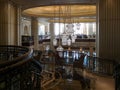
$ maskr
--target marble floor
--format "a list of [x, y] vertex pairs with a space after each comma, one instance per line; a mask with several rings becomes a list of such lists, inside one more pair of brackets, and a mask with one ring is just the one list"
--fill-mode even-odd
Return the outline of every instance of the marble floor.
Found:
[[[53, 83], [53, 87], [52, 84], [47, 86], [47, 87], [42, 88], [42, 90], [115, 90], [115, 85], [114, 78], [112, 77], [102, 76], [98, 75], [85, 71], [82, 72], [82, 73], [84, 77], [86, 77], [90, 79], [90, 84], [89, 82], [90, 86], [88, 87], [89, 86], [85, 87], [81, 86], [85, 84], [83, 84], [84, 82], [79, 81], [81, 80], [71, 79], [66, 79], [60, 78], [62, 79], [58, 80], [60, 82], [55, 85]], [[56, 81], [52, 82], [54, 83], [58, 82]]]
[[[95, 79], [95, 81], [94, 85], [95, 87], [94, 86], [95, 90], [115, 90], [115, 81], [113, 76], [101, 76], [101, 75], [88, 72], [84, 72], [85, 74], [84, 75], [88, 76]], [[93, 86], [92, 83], [91, 86]]]

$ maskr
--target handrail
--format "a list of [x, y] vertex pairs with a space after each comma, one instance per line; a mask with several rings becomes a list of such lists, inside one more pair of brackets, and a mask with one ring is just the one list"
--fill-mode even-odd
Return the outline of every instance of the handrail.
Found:
[[[27, 52], [22, 54], [21, 52], [22, 55], [15, 58], [13, 60], [9, 60], [0, 62], [0, 68], [5, 67], [9, 65], [11, 65], [16, 63], [20, 61], [31, 57], [33, 52], [33, 50], [31, 50], [25, 47], [19, 46], [13, 46], [9, 45], [7, 46], [1, 45], [0, 48], [2, 47], [3, 48], [7, 48], [12, 47], [13, 49], [17, 48], [21, 48], [23, 50], [27, 50], [25, 51]], [[19, 50], [18, 52], [20, 52]]]
[[[5, 50], [12, 47], [12, 49], [17, 49], [21, 48], [21, 50], [26, 50], [26, 53], [22, 54], [21, 52], [22, 55], [17, 57], [12, 60], [8, 60], [6, 61], [0, 62], [0, 74], [4, 72], [5, 74], [5, 71], [8, 71], [16, 67], [21, 65], [26, 62], [29, 61], [32, 56], [33, 50], [31, 50], [25, 47], [19, 46], [15, 46], [7, 45], [9, 46], [1, 45], [0, 44], [0, 48], [3, 47], [1, 48], [5, 48]], [[2, 51], [3, 51], [3, 50], [2, 49]], [[9, 51], [9, 50], [8, 49], [8, 51]]]
[[0, 70], [0, 74], [2, 75], [3, 74], [4, 76], [5, 73], [9, 73], [8, 72], [21, 66], [24, 65], [24, 64], [29, 62], [33, 60], [31, 59], [27, 59], [29, 60], [24, 60], [23, 62], [23, 60], [19, 62], [8, 66], [1, 69]]
[[[1, 90], [5, 90], [11, 88], [12, 88], [16, 90], [37, 90], [40, 89], [40, 78], [38, 81], [39, 76], [31, 72], [36, 72], [40, 74], [42, 69], [40, 63], [36, 60], [32, 58], [34, 58], [33, 55], [33, 50], [25, 47], [17, 46], [6, 46], [2, 45], [4, 46], [0, 46], [0, 51], [3, 51], [4, 53], [10, 53], [11, 51], [11, 54], [18, 53], [21, 55], [16, 56], [13, 59], [5, 61], [0, 62], [0, 86], [3, 83], [5, 83], [3, 87], [0, 87], [0, 90], [3, 89]], [[4, 52], [3, 50], [4, 50], [6, 51]], [[36, 88], [37, 86], [37, 89]]]
[[[76, 52], [78, 55], [76, 56], [75, 57], [74, 52], [70, 51], [66, 53], [70, 53], [68, 54], [65, 53], [65, 55], [63, 50], [62, 52], [60, 52], [61, 53], [63, 54], [60, 54], [61, 56], [58, 57], [59, 60], [57, 60], [57, 62], [60, 61], [59, 62], [63, 60], [63, 66], [67, 57], [67, 59], [69, 59], [66, 64], [73, 64], [73, 69], [75, 65], [75, 68], [79, 68], [87, 70], [91, 72], [91, 73], [95, 73], [96, 74], [105, 76], [105, 75], [109, 76], [113, 76], [114, 69], [117, 64], [115, 60], [111, 59], [109, 59], [101, 57], [88, 56], [86, 53]], [[81, 56], [83, 53], [84, 58], [81, 58]], [[59, 53], [58, 51], [58, 56], [59, 54]], [[70, 56], [65, 56], [68, 55]]]
[[111, 59], [104, 58], [100, 57], [96, 57], [88, 56], [86, 60], [86, 64], [85, 62], [84, 65], [85, 69], [89, 70], [90, 72], [95, 73], [101, 75], [113, 76], [115, 66], [117, 65], [116, 61]]

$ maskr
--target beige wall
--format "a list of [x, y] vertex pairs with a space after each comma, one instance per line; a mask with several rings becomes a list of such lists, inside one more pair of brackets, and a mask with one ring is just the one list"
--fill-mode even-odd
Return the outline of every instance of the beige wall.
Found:
[[99, 0], [99, 56], [101, 57], [113, 59], [120, 60], [120, 39], [119, 41], [120, 37], [120, 9], [119, 11], [120, 5], [120, 0]]
[[16, 45], [17, 43], [17, 9], [13, 4], [6, 0], [4, 1], [0, 1], [0, 45], [9, 45], [7, 44], [12, 45]]

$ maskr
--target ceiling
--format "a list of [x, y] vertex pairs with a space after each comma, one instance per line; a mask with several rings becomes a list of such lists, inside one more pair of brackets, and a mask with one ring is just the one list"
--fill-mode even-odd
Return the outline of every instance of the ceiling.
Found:
[[[18, 5], [20, 5], [22, 9], [22, 14], [26, 16], [29, 16], [41, 18], [49, 18], [47, 19], [49, 22], [53, 22], [52, 18], [57, 17], [55, 18], [59, 17], [66, 18], [67, 15], [68, 17], [70, 13], [70, 17], [74, 17], [75, 19], [77, 16], [78, 21], [77, 19], [78, 23], [79, 21], [84, 22], [93, 22], [95, 21], [96, 11], [96, 0], [10, 0], [12, 1]], [[64, 9], [65, 5], [68, 5], [66, 4], [71, 4], [71, 9], [69, 10]], [[62, 14], [61, 15], [59, 10], [60, 4], [61, 6], [61, 10]], [[63, 13], [67, 12], [67, 14], [63, 14]], [[80, 18], [81, 16], [82, 18], [82, 19]], [[58, 20], [55, 21], [58, 22]], [[66, 21], [68, 21], [67, 19]], [[61, 22], [63, 22], [62, 20]]]
[[59, 4], [57, 3], [61, 4], [59, 3], [63, 4], [64, 3], [79, 4], [96, 4], [97, 0], [9, 0], [17, 4], [18, 5], [20, 5], [22, 9], [27, 9], [28, 8], [41, 6], [55, 4]]
[[33, 16], [40, 17], [66, 17], [64, 18], [68, 17], [67, 18], [70, 16], [71, 17], [76, 17], [91, 16], [95, 16], [96, 14], [96, 6], [94, 5], [52, 5], [48, 6], [44, 6], [31, 8], [24, 10], [23, 13], [25, 15]]

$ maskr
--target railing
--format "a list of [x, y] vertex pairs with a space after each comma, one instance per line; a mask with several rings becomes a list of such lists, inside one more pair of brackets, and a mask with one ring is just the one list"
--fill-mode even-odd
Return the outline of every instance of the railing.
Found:
[[20, 61], [28, 58], [31, 57], [32, 53], [33, 52], [28, 49], [28, 48], [17, 46], [0, 46], [0, 68], [5, 67], [8, 65], [10, 65], [16, 63]]
[[120, 64], [119, 64], [117, 65], [116, 66], [114, 72], [115, 84], [115, 90], [120, 90]]
[[[72, 71], [73, 76], [72, 77], [71, 72], [67, 74], [67, 75], [60, 73], [63, 75], [61, 76], [65, 75], [65, 78], [71, 79], [71, 78], [75, 80], [79, 80], [81, 83], [82, 89], [84, 90], [84, 88], [89, 88], [90, 86], [91, 90], [95, 90], [95, 85], [96, 77], [94, 78], [93, 76], [95, 75], [99, 76], [103, 76], [113, 78], [114, 74], [114, 69], [117, 64], [115, 60], [114, 60], [103, 58], [91, 56], [89, 56], [85, 53], [82, 53], [78, 51], [60, 51], [59, 51], [57, 56], [56, 54], [57, 59], [56, 60], [56, 64], [62, 66], [67, 67], [65, 68], [69, 67], [68, 68], [70, 67], [74, 69], [68, 71]], [[120, 66], [119, 66], [116, 71], [115, 79], [116, 83], [115, 83], [116, 85], [116, 89], [114, 90], [120, 90], [120, 73], [118, 73], [120, 70]], [[85, 75], [84, 77], [84, 71], [87, 71], [88, 74], [89, 72], [93, 74], [95, 74], [91, 77], [91, 75]], [[65, 71], [64, 73], [67, 71], [63, 70]], [[63, 69], [62, 67], [61, 70]]]
[[33, 58], [33, 51], [28, 49], [29, 48], [17, 46], [0, 46], [0, 56], [1, 54], [0, 59], [0, 90], [40, 90], [40, 78], [41, 66], [39, 62]]
[[104, 58], [95, 57], [87, 56], [87, 54], [84, 58], [84, 64], [83, 62], [85, 69], [86, 69], [90, 71], [99, 75], [102, 75], [113, 76], [115, 65], [116, 67], [116, 63], [115, 60], [106, 59]]
[[[50, 71], [52, 72], [53, 71], [58, 71], [63, 79], [67, 79], [72, 80], [70, 79], [79, 80], [83, 86], [82, 88], [89, 87], [87, 88], [89, 88], [92, 83], [92, 90], [93, 88], [94, 90], [94, 86], [93, 84], [95, 84], [95, 78], [86, 76], [87, 77], [85, 77], [81, 75], [85, 72], [81, 72], [84, 70], [88, 71], [92, 73], [94, 73], [101, 76], [101, 75], [104, 76], [111, 76], [109, 77], [113, 76], [115, 65], [116, 67], [116, 63], [115, 60], [113, 60], [102, 58], [92, 56], [88, 56], [88, 54], [80, 52], [81, 51], [73, 51], [69, 50], [65, 51], [58, 51], [54, 53], [50, 51], [43, 52], [42, 54], [42, 58], [40, 59], [42, 64], [43, 64], [43, 69], [47, 70], [48, 72], [49, 70], [49, 73], [45, 75], [49, 76], [48, 77], [43, 78], [43, 82], [45, 82], [46, 83], [42, 83], [42, 87], [46, 87], [49, 86], [49, 88], [51, 84], [54, 80], [54, 78], [52, 79], [53, 74], [50, 73]], [[45, 76], [44, 74], [43, 77]], [[84, 86], [85, 83], [85, 87]]]
[[69, 64], [73, 64], [73, 68], [77, 68], [75, 67], [85, 69], [93, 73], [95, 73], [99, 75], [107, 75], [112, 76], [114, 71], [114, 69], [116, 65], [116, 64], [115, 60], [112, 60], [98, 57], [90, 56], [87, 55], [87, 54], [79, 52], [80, 51], [61, 51], [63, 52], [58, 52], [59, 56], [59, 59], [58, 57], [57, 62], [60, 62], [58, 63], [62, 62], [62, 65]]

